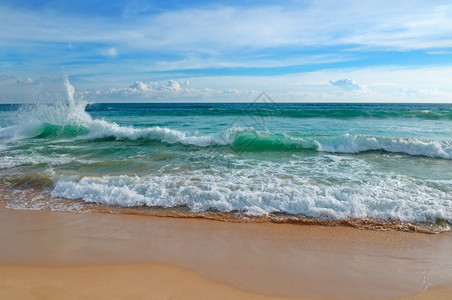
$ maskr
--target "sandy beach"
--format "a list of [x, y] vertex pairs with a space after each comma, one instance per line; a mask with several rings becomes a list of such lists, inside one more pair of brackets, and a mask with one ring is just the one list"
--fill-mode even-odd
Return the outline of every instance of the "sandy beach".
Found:
[[0, 212], [2, 249], [0, 256], [0, 295], [4, 298], [59, 298], [63, 296], [71, 298], [175, 298], [209, 298], [220, 295], [222, 299], [281, 297], [324, 299], [390, 299], [414, 295], [423, 299], [447, 299], [452, 293], [452, 260], [450, 256], [452, 237], [450, 233], [432, 234], [368, 231], [342, 227], [305, 226], [284, 224], [233, 223], [204, 220], [94, 213], [78, 213], [20, 210], [11, 210], [1, 207]]
[[115, 0], [104, 1], [0, 0], [0, 126], [0, 299], [189, 299], [452, 300], [452, 1], [320, 0], [287, 1]]
[[72, 266], [64, 267], [4, 266], [0, 267], [0, 279], [2, 283], [0, 294], [4, 299], [25, 298], [60, 299], [116, 299], [120, 298], [129, 299], [133, 298], [150, 299], [272, 299], [289, 299], [289, 298], [260, 295], [244, 291], [210, 280], [195, 272], [169, 265], [159, 264], [142, 263], [142, 264]]

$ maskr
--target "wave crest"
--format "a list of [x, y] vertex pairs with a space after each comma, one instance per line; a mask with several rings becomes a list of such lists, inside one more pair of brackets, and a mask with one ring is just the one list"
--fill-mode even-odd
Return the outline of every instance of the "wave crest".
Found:
[[441, 141], [423, 140], [416, 138], [376, 137], [374, 136], [356, 135], [346, 134], [338, 136], [312, 137], [295, 137], [282, 133], [261, 132], [251, 129], [239, 130], [232, 133], [231, 145], [238, 151], [281, 151], [296, 152], [309, 150], [313, 150], [332, 153], [357, 153], [369, 151], [382, 151], [395, 153], [399, 153], [448, 159], [452, 159], [452, 143], [449, 141]]
[[187, 132], [158, 126], [143, 128], [137, 128], [129, 126], [123, 126], [103, 120], [92, 120], [86, 125], [57, 125], [45, 123], [33, 128], [28, 128], [28, 135], [34, 138], [73, 138], [77, 140], [100, 140], [107, 139], [137, 141], [135, 140], [175, 144], [188, 145], [198, 147], [221, 146], [228, 146], [237, 152], [299, 152], [316, 151], [332, 153], [358, 153], [370, 151], [380, 151], [418, 156], [425, 156], [435, 158], [452, 159], [452, 142], [447, 140], [427, 140], [416, 138], [383, 137], [347, 134], [332, 136], [294, 136], [281, 132], [258, 131], [252, 128], [242, 128], [238, 127], [230, 128], [221, 134], [202, 135], [195, 132]]

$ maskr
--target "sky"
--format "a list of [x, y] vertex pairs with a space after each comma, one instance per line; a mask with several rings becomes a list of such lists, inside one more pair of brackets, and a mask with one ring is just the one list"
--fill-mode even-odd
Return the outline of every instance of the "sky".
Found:
[[80, 0], [62, 1], [0, 0], [0, 103], [49, 102], [61, 97], [64, 76], [68, 76], [78, 95], [92, 102], [250, 102], [263, 90], [275, 101], [292, 102], [452, 102], [452, 1], [385, 1], [327, 1], [294, 0], [290, 1], [247, 0], [237, 1], [160, 1]]

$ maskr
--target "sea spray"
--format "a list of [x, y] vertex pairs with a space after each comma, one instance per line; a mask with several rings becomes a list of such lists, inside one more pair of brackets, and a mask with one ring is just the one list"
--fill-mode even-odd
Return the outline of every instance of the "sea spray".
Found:
[[75, 103], [74, 99], [75, 89], [70, 82], [68, 76], [65, 76], [64, 79], [64, 85], [66, 89], [67, 97], [67, 99], [69, 107], [73, 108], [75, 107]]
[[0, 138], [29, 138], [36, 137], [59, 136], [61, 132], [61, 136], [76, 135], [89, 132], [88, 127], [93, 121], [89, 114], [85, 112], [85, 108], [88, 103], [80, 99], [75, 99], [75, 90], [69, 81], [68, 77], [64, 77], [64, 85], [67, 93], [63, 99], [57, 99], [52, 103], [39, 103], [31, 105], [20, 106], [15, 117], [17, 124], [0, 129]]
[[[299, 165], [295, 167], [300, 174], [281, 173], [281, 168], [295, 168], [290, 165], [279, 166], [275, 164], [262, 163], [249, 170], [227, 170], [217, 167], [217, 172], [210, 174], [205, 170], [186, 174], [166, 174], [142, 177], [134, 176], [118, 176], [84, 177], [77, 181], [63, 179], [57, 182], [51, 195], [70, 199], [78, 199], [91, 203], [129, 207], [142, 206], [171, 208], [185, 205], [194, 212], [214, 210], [222, 212], [241, 212], [247, 215], [263, 215], [282, 213], [326, 220], [334, 220], [351, 218], [387, 220], [398, 220], [408, 222], [433, 222], [437, 219], [452, 221], [452, 213], [450, 209], [450, 195], [433, 187], [419, 185], [415, 180], [405, 176], [395, 176], [391, 174], [375, 173], [370, 177], [360, 178], [370, 169], [362, 163], [350, 168], [355, 170], [355, 175], [348, 174], [345, 181], [340, 172], [327, 169], [324, 180], [337, 183], [333, 185], [322, 183], [314, 179], [306, 179], [307, 168]], [[310, 166], [319, 167], [311, 161]]]

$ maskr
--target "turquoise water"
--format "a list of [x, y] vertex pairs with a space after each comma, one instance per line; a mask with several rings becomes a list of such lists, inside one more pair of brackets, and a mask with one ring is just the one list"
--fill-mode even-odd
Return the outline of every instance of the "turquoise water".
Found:
[[46, 105], [0, 105], [0, 192], [11, 208], [77, 210], [86, 203], [127, 207], [148, 207], [173, 209], [183, 207], [192, 212], [218, 212], [237, 213], [244, 216], [283, 214], [323, 220], [371, 219], [375, 220], [435, 224], [451, 225], [452, 219], [452, 104], [289, 104], [273, 103], [267, 98], [248, 104], [86, 104], [76, 100], [72, 86], [67, 82], [68, 94], [67, 101]]

